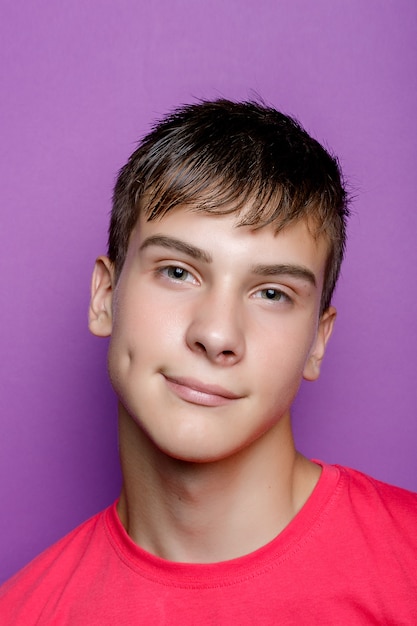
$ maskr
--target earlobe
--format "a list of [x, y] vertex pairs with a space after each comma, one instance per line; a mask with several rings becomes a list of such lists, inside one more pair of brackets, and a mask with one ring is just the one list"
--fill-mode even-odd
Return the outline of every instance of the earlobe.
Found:
[[112, 308], [113, 288], [114, 274], [113, 265], [107, 257], [101, 256], [96, 261], [93, 272], [91, 284], [91, 297], [89, 311], [89, 328], [92, 334], [101, 337], [106, 337], [111, 334], [112, 326]]
[[319, 377], [321, 365], [325, 352], [327, 343], [331, 335], [336, 317], [337, 313], [335, 308], [330, 306], [323, 314], [320, 318], [316, 337], [312, 350], [305, 365], [303, 375], [305, 380], [314, 381]]

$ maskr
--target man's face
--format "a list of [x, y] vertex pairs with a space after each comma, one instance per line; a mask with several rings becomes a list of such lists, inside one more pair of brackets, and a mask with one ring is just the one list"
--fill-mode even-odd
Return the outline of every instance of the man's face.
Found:
[[92, 305], [99, 313], [90, 325], [95, 334], [111, 334], [108, 362], [110, 377], [123, 411], [127, 411], [157, 448], [169, 456], [183, 460], [205, 462], [225, 458], [250, 445], [289, 415], [289, 410], [303, 377], [313, 380], [319, 375], [320, 362], [334, 321], [334, 310], [330, 309], [319, 319], [319, 314], [327, 247], [322, 239], [315, 240], [304, 221], [275, 234], [272, 225], [259, 229], [236, 225], [236, 215], [216, 216], [177, 208], [159, 220], [150, 222], [140, 219], [131, 237], [125, 263], [116, 287], [110, 285], [111, 267], [105, 259], [96, 268]]

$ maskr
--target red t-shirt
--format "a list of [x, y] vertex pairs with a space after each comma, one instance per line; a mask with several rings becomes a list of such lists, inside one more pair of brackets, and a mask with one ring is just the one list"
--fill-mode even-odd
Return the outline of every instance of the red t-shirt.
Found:
[[120, 522], [114, 505], [87, 521], [34, 560], [0, 589], [0, 623], [4, 626], [60, 625], [119, 626], [134, 624], [196, 626], [228, 624], [245, 625], [305, 624], [312, 625], [390, 624], [395, 625], [417, 625], [417, 495], [377, 481], [351, 469], [324, 465], [320, 480], [306, 504], [286, 528], [271, 542], [253, 553], [230, 561], [212, 564], [186, 564], [169, 562], [145, 552], [130, 539]]

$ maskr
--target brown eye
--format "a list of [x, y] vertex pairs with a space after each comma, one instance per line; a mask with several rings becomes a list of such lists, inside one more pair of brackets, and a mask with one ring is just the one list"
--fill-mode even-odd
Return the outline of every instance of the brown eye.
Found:
[[177, 284], [183, 283], [189, 285], [197, 285], [198, 281], [195, 275], [190, 271], [181, 266], [177, 265], [165, 265], [157, 268], [155, 273], [159, 276], [164, 278], [167, 283], [171, 283], [172, 285]]
[[262, 289], [258, 290], [255, 295], [256, 297], [261, 299], [270, 301], [272, 303], [278, 303], [282, 304], [286, 303], [290, 303], [293, 301], [288, 294], [284, 291], [278, 288], [269, 287]]
[[182, 281], [187, 279], [189, 272], [184, 269], [180, 267], [175, 266], [171, 266], [167, 268], [166, 269], [166, 270], [168, 277], [173, 279]]
[[285, 294], [281, 291], [274, 289], [269, 288], [264, 290], [263, 291], [264, 296], [263, 297], [269, 300], [279, 301], [285, 297]]

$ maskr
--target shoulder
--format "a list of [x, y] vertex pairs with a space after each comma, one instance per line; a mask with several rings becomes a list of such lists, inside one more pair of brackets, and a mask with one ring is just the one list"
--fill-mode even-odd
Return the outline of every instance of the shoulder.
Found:
[[341, 466], [337, 466], [340, 472], [341, 480], [350, 496], [355, 499], [351, 503], [366, 504], [394, 511], [398, 514], [404, 514], [408, 515], [413, 512], [417, 512], [417, 493], [412, 492], [402, 488], [381, 481], [355, 469]]
[[[319, 519], [317, 534], [320, 539], [319, 546], [326, 546], [329, 571], [335, 571], [344, 566], [350, 573], [357, 572], [357, 580], [369, 578], [369, 584], [386, 590], [389, 586], [393, 595], [396, 588], [398, 597], [405, 593], [410, 595], [416, 593], [417, 539], [417, 494], [395, 486], [387, 484], [356, 470], [340, 466], [324, 466], [323, 475], [332, 475], [336, 472], [338, 476], [332, 485], [331, 493]], [[320, 556], [322, 564], [325, 553], [321, 552]]]
[[362, 533], [370, 532], [374, 537], [379, 536], [394, 538], [398, 541], [409, 544], [417, 548], [417, 494], [399, 487], [385, 483], [361, 472], [347, 467], [336, 466], [340, 476], [337, 486], [338, 496], [336, 500], [339, 514], [344, 517], [351, 528], [360, 527]]
[[48, 603], [52, 603], [55, 592], [59, 593], [71, 579], [74, 573], [83, 561], [86, 554], [99, 550], [102, 542], [106, 541], [106, 535], [104, 521], [106, 510], [89, 519], [42, 553], [0, 587], [0, 613], [4, 624], [29, 624], [38, 622], [35, 616], [40, 615]]

